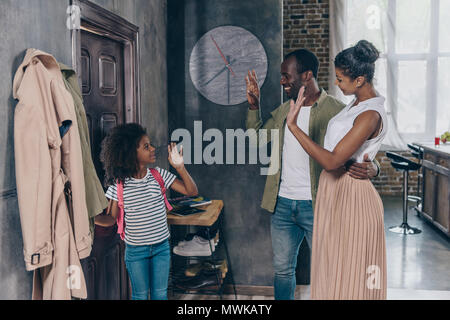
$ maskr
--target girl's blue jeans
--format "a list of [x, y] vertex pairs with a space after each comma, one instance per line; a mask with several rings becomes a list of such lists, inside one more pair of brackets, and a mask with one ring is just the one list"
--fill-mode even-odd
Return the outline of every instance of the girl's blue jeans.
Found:
[[134, 246], [126, 244], [125, 255], [125, 261], [131, 283], [132, 291], [132, 300], [148, 300], [150, 295], [150, 300], [167, 300], [167, 294], [170, 264], [170, 247], [168, 239], [162, 242], [152, 245]]

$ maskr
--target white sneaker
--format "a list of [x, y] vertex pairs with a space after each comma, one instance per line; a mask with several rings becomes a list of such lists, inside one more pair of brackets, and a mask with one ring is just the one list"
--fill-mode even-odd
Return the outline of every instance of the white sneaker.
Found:
[[[184, 246], [185, 243], [192, 241], [193, 237], [197, 235], [194, 234], [188, 234], [185, 238], [185, 239], [178, 242], [177, 246]], [[186, 240], [189, 238], [191, 238], [190, 240]]]
[[[193, 240], [193, 237], [197, 236], [201, 238], [202, 240], [206, 241], [206, 239], [202, 237], [195, 234], [188, 234], [185, 239], [178, 242], [177, 246], [181, 247], [185, 245], [187, 243]], [[216, 234], [216, 237], [210, 240], [211, 241], [211, 245], [213, 249], [213, 253], [215, 250], [215, 246], [216, 248], [219, 242], [219, 238]], [[189, 238], [191, 239], [189, 240], [185, 240]]]
[[173, 253], [182, 256], [210, 256], [215, 250], [214, 239], [207, 240], [199, 236], [195, 235], [191, 241], [183, 241], [173, 248]]
[[[219, 240], [212, 239], [210, 240], [211, 244], [212, 248], [213, 248], [213, 252], [215, 251], [215, 247], [217, 247]], [[177, 246], [180, 247], [184, 246], [187, 243], [191, 242], [193, 240], [182, 240], [178, 242]], [[207, 240], [199, 236], [202, 240], [206, 241]]]

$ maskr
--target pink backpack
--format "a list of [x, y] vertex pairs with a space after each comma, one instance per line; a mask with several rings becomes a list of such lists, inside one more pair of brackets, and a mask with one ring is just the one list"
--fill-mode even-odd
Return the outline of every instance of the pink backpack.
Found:
[[[124, 218], [125, 212], [124, 213], [123, 192], [123, 187], [124, 187], [122, 182], [117, 181], [117, 194], [119, 211], [117, 219], [117, 223], [118, 227], [117, 232], [120, 236], [121, 240], [124, 240], [125, 234], [125, 222]], [[160, 174], [156, 169], [152, 168], [151, 167], [150, 171], [152, 175], [159, 184], [161, 189], [162, 194], [164, 198], [165, 204], [169, 212], [172, 208], [166, 197], [166, 190], [163, 179]]]

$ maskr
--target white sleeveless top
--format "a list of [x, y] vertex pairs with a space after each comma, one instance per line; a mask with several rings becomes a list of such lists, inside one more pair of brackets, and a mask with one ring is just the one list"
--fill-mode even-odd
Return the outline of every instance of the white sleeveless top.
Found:
[[359, 163], [364, 162], [364, 154], [368, 154], [370, 160], [374, 159], [388, 130], [387, 125], [387, 116], [384, 107], [385, 98], [381, 96], [377, 93], [376, 97], [361, 102], [356, 106], [352, 106], [356, 99], [354, 99], [339, 113], [329, 121], [324, 142], [324, 148], [331, 152], [336, 146], [352, 128], [354, 124], [354, 120], [362, 113], [369, 110], [374, 110], [380, 114], [382, 121], [382, 129], [378, 136], [370, 140], [366, 140], [357, 152], [353, 154], [352, 159]]

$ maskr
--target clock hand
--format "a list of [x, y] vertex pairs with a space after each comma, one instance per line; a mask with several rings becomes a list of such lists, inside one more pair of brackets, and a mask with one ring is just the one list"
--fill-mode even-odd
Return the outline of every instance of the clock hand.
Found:
[[214, 39], [212, 35], [210, 35], [211, 38], [220, 54], [225, 63], [227, 68], [230, 70], [233, 75], [234, 77], [235, 75], [233, 71], [230, 66], [230, 65], [222, 52], [218, 45]]
[[[228, 104], [230, 104], [230, 72], [227, 72], [227, 92]], [[227, 56], [227, 59], [230, 60], [230, 56]]]
[[[226, 66], [222, 69], [215, 75], [209, 80], [202, 85], [205, 86], [207, 85], [221, 74], [226, 70], [227, 70], [228, 67]], [[229, 64], [230, 66], [237, 60], [235, 59], [233, 60], [231, 60]]]

